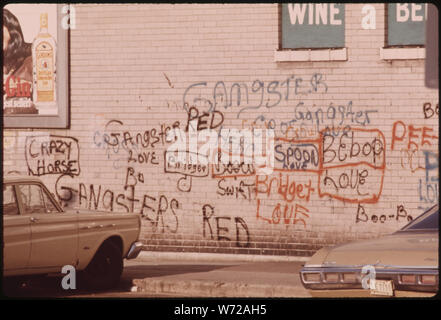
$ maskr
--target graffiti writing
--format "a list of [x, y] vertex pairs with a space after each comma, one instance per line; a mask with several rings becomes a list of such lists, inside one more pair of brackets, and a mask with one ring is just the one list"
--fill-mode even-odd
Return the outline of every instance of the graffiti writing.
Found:
[[409, 215], [403, 205], [398, 205], [397, 208], [396, 213], [392, 214], [386, 214], [378, 215], [374, 214], [369, 216], [366, 212], [365, 207], [359, 203], [358, 205], [355, 223], [363, 222], [384, 223], [388, 221], [398, 221], [398, 222], [403, 220], [408, 222], [413, 220], [412, 215]]
[[269, 199], [275, 189], [278, 195], [282, 197], [284, 201], [291, 202], [296, 199], [303, 200], [309, 202], [311, 195], [315, 190], [312, 186], [312, 182], [310, 178], [307, 179], [307, 182], [297, 181], [293, 177], [292, 175], [280, 172], [279, 173], [279, 177], [270, 177], [266, 175], [256, 175], [256, 194], [265, 194]]
[[187, 123], [185, 131], [188, 132], [190, 124], [192, 127], [193, 131], [198, 131], [206, 129], [215, 129], [222, 125], [224, 120], [224, 116], [221, 112], [216, 110], [212, 112], [201, 112], [195, 107], [190, 107], [190, 108], [187, 114], [188, 115], [187, 119]]
[[[311, 107], [300, 101], [294, 106], [292, 115], [288, 114], [289, 120], [277, 122], [274, 118], [267, 118], [267, 115], [263, 114], [256, 117], [253, 123], [258, 124], [263, 123], [266, 128], [277, 130], [275, 129], [279, 128], [281, 133], [288, 138], [293, 138], [297, 139], [300, 137], [298, 133], [296, 134], [295, 128], [304, 128], [303, 131], [307, 132], [309, 136], [316, 135], [324, 128], [338, 128], [344, 125], [367, 126], [370, 122], [370, 114], [378, 112], [374, 109], [353, 111], [353, 102], [350, 100], [347, 104], [335, 105], [331, 102], [325, 109], [319, 106], [314, 105]], [[313, 135], [311, 131], [315, 131]]]
[[121, 168], [120, 162], [132, 164], [146, 164], [159, 165], [159, 157], [155, 150], [144, 150], [147, 149], [155, 149], [158, 144], [162, 146], [176, 141], [170, 138], [169, 132], [179, 130], [179, 121], [174, 122], [172, 125], [161, 124], [159, 128], [154, 128], [140, 132], [132, 133], [123, 129], [124, 123], [119, 120], [111, 120], [106, 123], [103, 133], [99, 130], [94, 133], [93, 140], [95, 146], [106, 150], [107, 158], [110, 159], [117, 155], [123, 150], [125, 155], [114, 160], [114, 167], [117, 169]]
[[309, 143], [283, 143], [275, 145], [275, 152], [276, 168], [278, 163], [282, 165], [282, 169], [295, 170], [317, 170], [319, 165], [319, 153], [317, 145]]
[[235, 176], [234, 179], [230, 179], [222, 178], [218, 180], [218, 185], [217, 194], [228, 197], [233, 197], [239, 199], [251, 200], [255, 194], [254, 189], [255, 183], [248, 183], [242, 180], [238, 180]]
[[[306, 228], [306, 220], [309, 216], [309, 210], [298, 202], [309, 202], [312, 194], [316, 190], [312, 185], [311, 178], [300, 177], [302, 176], [295, 177], [287, 172], [279, 172], [279, 177], [272, 177], [256, 175], [256, 191], [257, 201], [256, 218], [263, 220], [271, 224], [276, 224], [283, 223], [287, 225], [293, 225], [301, 223]], [[275, 191], [283, 200], [279, 201], [272, 199], [271, 194]], [[265, 194], [266, 198], [258, 197]], [[268, 211], [267, 207], [272, 208]]]
[[323, 165], [327, 167], [332, 165], [337, 166], [342, 164], [367, 163], [376, 168], [384, 166], [385, 162], [385, 140], [383, 134], [378, 130], [363, 130], [354, 128], [340, 134], [340, 138], [337, 138], [325, 131], [322, 132]]
[[183, 174], [183, 177], [179, 178], [177, 184], [177, 190], [184, 192], [190, 192], [192, 188], [193, 177], [205, 177], [209, 175], [208, 157], [200, 154], [188, 151], [183, 151], [178, 150], [174, 151], [164, 151], [164, 173], [178, 173]]
[[[250, 247], [250, 234], [246, 223], [243, 218], [239, 217], [219, 216], [215, 216], [214, 207], [209, 204], [205, 204], [202, 208], [203, 218], [203, 236], [205, 239], [208, 235], [211, 240], [221, 241], [225, 241], [230, 242], [233, 238], [237, 247]], [[236, 232], [232, 235], [230, 230], [234, 228]]]
[[[309, 79], [304, 81], [302, 77], [292, 75], [283, 81], [273, 81], [265, 82], [258, 79], [254, 80], [250, 86], [245, 83], [233, 83], [229, 89], [223, 81], [217, 81], [213, 87], [211, 95], [207, 98], [201, 97], [200, 92], [208, 87], [206, 81], [191, 84], [185, 91], [183, 97], [183, 104], [186, 111], [188, 111], [188, 105], [203, 105], [209, 107], [209, 112], [214, 111], [219, 106], [225, 109], [232, 107], [241, 107], [237, 114], [237, 119], [244, 110], [254, 109], [258, 109], [262, 107], [271, 108], [277, 106], [283, 101], [288, 101], [292, 98], [299, 95], [307, 95], [313, 93], [326, 93], [328, 88], [323, 75], [315, 72]], [[252, 106], [250, 101], [255, 101], [259, 101]]]
[[425, 175], [423, 179], [419, 179], [418, 190], [420, 202], [419, 208], [424, 210], [427, 209], [437, 202], [439, 198], [439, 178], [438, 174], [439, 164], [439, 158], [437, 153], [425, 150], [423, 152], [425, 161], [424, 165], [425, 169]]
[[178, 179], [177, 186], [178, 190], [182, 192], [190, 192], [192, 188], [192, 181], [193, 177], [188, 175], [184, 175], [184, 176]]
[[391, 150], [394, 150], [397, 144], [403, 141], [407, 149], [414, 149], [419, 150], [425, 146], [429, 147], [438, 144], [438, 136], [433, 134], [433, 129], [425, 126], [419, 127], [411, 125], [407, 125], [402, 121], [397, 121], [393, 123], [392, 134]]
[[177, 233], [179, 225], [179, 221], [178, 216], [176, 210], [180, 209], [180, 205], [177, 199], [173, 198], [170, 200], [164, 195], [160, 195], [159, 199], [145, 194], [142, 201], [141, 211], [141, 215], [143, 218], [151, 223], [154, 233], [158, 232], [158, 231], [163, 233], [166, 232]]
[[129, 163], [149, 164], [148, 163], [155, 165], [158, 165], [159, 163], [157, 155], [155, 151], [140, 152], [136, 154], [133, 150], [129, 150], [128, 164]]
[[228, 161], [228, 163], [219, 163], [212, 165], [212, 173], [214, 178], [223, 177], [249, 176], [252, 176], [256, 174], [254, 163], [249, 163], [233, 161]]
[[147, 220], [151, 225], [154, 232], [166, 232], [176, 233], [178, 229], [178, 219], [177, 210], [181, 207], [177, 199], [173, 198], [169, 200], [166, 195], [161, 194], [158, 198], [145, 194], [141, 197], [136, 197], [135, 186], [138, 181], [143, 181], [143, 176], [142, 178], [129, 168], [126, 177], [126, 184], [123, 192], [117, 192], [101, 185], [87, 184], [74, 180], [75, 177], [71, 174], [66, 174], [60, 175], [57, 180], [55, 186], [56, 195], [64, 207], [75, 208], [80, 208], [92, 210], [103, 210], [115, 212], [139, 213], [143, 219]]
[[418, 170], [425, 170], [425, 164], [424, 151], [413, 149], [414, 150], [409, 150], [405, 148], [400, 149], [401, 155], [401, 167], [404, 169], [410, 169], [412, 173], [416, 172]]
[[76, 138], [63, 136], [51, 135], [44, 135], [42, 136], [27, 136], [25, 144], [25, 156], [29, 175], [40, 176], [48, 174], [64, 174], [69, 173], [75, 175], [80, 175], [79, 155], [80, 156], [78, 140]]
[[257, 198], [257, 209], [256, 218], [263, 220], [271, 224], [278, 224], [282, 223], [286, 225], [295, 225], [300, 223], [303, 224], [303, 228], [307, 226], [305, 218], [309, 218], [309, 210], [304, 206], [297, 203], [283, 203], [279, 202], [274, 206], [271, 214], [269, 215], [264, 214], [262, 209], [261, 200]]
[[352, 128], [343, 132], [338, 139], [324, 130], [321, 133], [321, 158], [319, 174], [319, 197], [328, 196], [336, 199], [353, 203], [377, 203], [383, 188], [384, 175], [386, 160], [385, 138], [381, 131], [374, 129], [368, 129]]
[[164, 173], [179, 173], [190, 176], [201, 177], [205, 177], [209, 175], [209, 171], [208, 158], [204, 155], [188, 151], [182, 151], [179, 150], [175, 151], [165, 151], [164, 156]]
[[73, 181], [74, 176], [69, 173], [58, 176], [56, 181], [55, 188], [56, 195], [64, 207], [77, 207], [92, 210], [97, 210], [102, 209], [112, 211], [134, 212], [134, 204], [140, 200], [135, 198], [135, 186], [129, 186], [123, 189], [126, 191], [118, 193], [110, 189], [108, 189], [100, 185], [96, 186], [93, 184], [86, 185], [85, 183]]
[[134, 168], [132, 167], [127, 167], [126, 174], [125, 182], [124, 186], [125, 188], [128, 186], [133, 186], [137, 185], [138, 182], [143, 183], [144, 183], [145, 179], [144, 178], [144, 174], [141, 172], [136, 172]]
[[429, 119], [435, 116], [438, 117], [439, 115], [439, 103], [435, 103], [437, 104], [434, 106], [429, 102], [427, 102], [423, 104], [423, 109], [424, 117], [425, 119]]

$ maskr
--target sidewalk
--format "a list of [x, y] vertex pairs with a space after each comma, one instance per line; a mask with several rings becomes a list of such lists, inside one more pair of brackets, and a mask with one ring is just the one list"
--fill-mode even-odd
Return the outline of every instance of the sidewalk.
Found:
[[302, 266], [309, 258], [274, 256], [236, 255], [220, 254], [190, 253], [167, 253], [143, 251], [135, 260], [127, 261], [125, 268], [131, 268], [133, 273], [138, 266], [149, 266], [149, 275], [140, 272], [133, 277], [133, 282], [132, 292], [143, 292], [157, 294], [169, 294], [181, 297], [268, 297], [272, 298], [281, 297], [311, 297], [303, 287], [300, 281], [299, 272]]

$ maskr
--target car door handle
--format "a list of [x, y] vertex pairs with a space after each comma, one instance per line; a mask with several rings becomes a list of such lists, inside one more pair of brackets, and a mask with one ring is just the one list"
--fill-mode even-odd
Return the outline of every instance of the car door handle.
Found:
[[30, 221], [35, 223], [35, 221], [36, 223], [39, 219], [32, 217], [31, 216]]

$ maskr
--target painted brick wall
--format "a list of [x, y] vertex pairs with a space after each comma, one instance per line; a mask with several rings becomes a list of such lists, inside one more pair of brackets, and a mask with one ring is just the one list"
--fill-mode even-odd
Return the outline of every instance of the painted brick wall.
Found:
[[[148, 250], [298, 255], [310, 255], [320, 247], [355, 239], [374, 237], [397, 230], [438, 200], [438, 115], [432, 111], [438, 103], [438, 91], [424, 88], [424, 60], [381, 60], [380, 48], [384, 46], [385, 13], [383, 4], [375, 4], [377, 30], [362, 30], [362, 4], [346, 4], [346, 35], [348, 61], [274, 62], [274, 54], [279, 44], [278, 6], [273, 4], [190, 4], [76, 5], [76, 29], [71, 31], [71, 128], [67, 130], [4, 130], [4, 172], [16, 171], [27, 172], [36, 165], [26, 160], [26, 137], [57, 135], [64, 141], [72, 143], [73, 156], [79, 160], [79, 171], [74, 174], [47, 174], [40, 176], [51, 190], [57, 194], [66, 206], [139, 213], [143, 216], [142, 238]], [[201, 114], [211, 106], [216, 106], [215, 124], [223, 115], [223, 128], [274, 128], [276, 137], [276, 170], [268, 177], [252, 174], [224, 178], [220, 167], [220, 176], [213, 178], [213, 166], [206, 176], [192, 177], [177, 173], [165, 172], [164, 153], [169, 146], [164, 133], [174, 127], [185, 129], [188, 117], [186, 110], [194, 105]], [[287, 152], [302, 152], [302, 160], [285, 162]], [[288, 183], [286, 195], [278, 185]], [[302, 169], [305, 159], [317, 156], [312, 160]], [[270, 180], [274, 183], [269, 192], [265, 192]]]

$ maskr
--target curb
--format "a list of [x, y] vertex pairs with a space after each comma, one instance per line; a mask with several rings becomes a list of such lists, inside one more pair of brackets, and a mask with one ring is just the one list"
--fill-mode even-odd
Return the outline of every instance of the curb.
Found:
[[135, 260], [153, 260], [168, 261], [172, 260], [187, 261], [229, 262], [307, 262], [311, 257], [284, 256], [264, 255], [231, 254], [209, 253], [181, 252], [168, 252], [146, 251], [141, 251]]
[[146, 278], [144, 279], [134, 279], [133, 282], [132, 292], [145, 292], [157, 294], [178, 294], [187, 297], [254, 297], [277, 298], [302, 298], [311, 296], [304, 290], [290, 286], [275, 286], [256, 284], [251, 284], [231, 282], [211, 281], [205, 281], [195, 280], [191, 281], [173, 280], [160, 280], [152, 278]]

